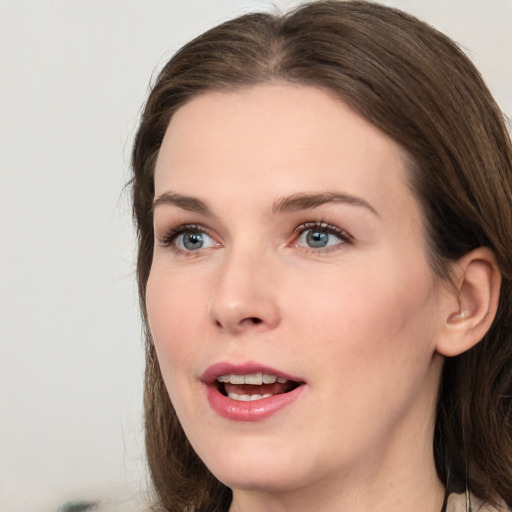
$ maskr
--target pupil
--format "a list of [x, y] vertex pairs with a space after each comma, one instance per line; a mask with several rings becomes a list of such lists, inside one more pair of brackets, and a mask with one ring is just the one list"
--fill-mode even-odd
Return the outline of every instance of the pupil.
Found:
[[183, 239], [183, 243], [185, 247], [186, 248], [190, 250], [197, 249], [201, 248], [203, 244], [203, 237], [201, 233], [195, 233], [191, 232], [193, 233], [185, 233]]
[[310, 231], [307, 235], [307, 242], [309, 246], [314, 248], [325, 247], [328, 242], [328, 234], [324, 232], [320, 231]]

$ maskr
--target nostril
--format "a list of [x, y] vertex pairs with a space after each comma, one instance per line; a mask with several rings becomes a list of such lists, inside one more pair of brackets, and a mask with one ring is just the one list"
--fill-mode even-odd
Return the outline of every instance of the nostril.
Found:
[[[262, 324], [263, 320], [257, 317], [247, 317], [241, 321], [239, 325], [248, 324], [257, 325]], [[223, 327], [223, 323], [218, 320], [214, 320], [217, 327]]]

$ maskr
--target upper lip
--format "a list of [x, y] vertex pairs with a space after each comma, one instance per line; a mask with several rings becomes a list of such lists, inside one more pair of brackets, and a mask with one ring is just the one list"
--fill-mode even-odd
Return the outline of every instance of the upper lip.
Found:
[[232, 374], [237, 375], [242, 375], [258, 373], [262, 373], [270, 375], [274, 375], [279, 378], [283, 378], [293, 382], [304, 383], [304, 379], [300, 377], [291, 375], [283, 371], [267, 365], [250, 361], [251, 362], [241, 363], [219, 362], [214, 364], [207, 368], [200, 378], [205, 384], [213, 384], [219, 376]]

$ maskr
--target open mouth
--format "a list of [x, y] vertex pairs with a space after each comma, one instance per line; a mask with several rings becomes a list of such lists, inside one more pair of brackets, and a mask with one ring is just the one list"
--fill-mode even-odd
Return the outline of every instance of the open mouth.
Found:
[[292, 391], [302, 384], [302, 383], [273, 375], [259, 372], [261, 373], [239, 374], [229, 374], [221, 375], [216, 378], [215, 384], [219, 392], [223, 395], [233, 400], [245, 402], [252, 401], [261, 400]]

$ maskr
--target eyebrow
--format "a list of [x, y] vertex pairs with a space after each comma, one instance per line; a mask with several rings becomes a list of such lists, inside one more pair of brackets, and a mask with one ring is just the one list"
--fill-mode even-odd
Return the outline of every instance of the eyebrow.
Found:
[[277, 201], [272, 208], [272, 214], [276, 214], [299, 211], [302, 210], [313, 209], [322, 205], [330, 203], [340, 203], [365, 208], [378, 217], [381, 217], [376, 210], [368, 202], [361, 198], [343, 193], [329, 192], [323, 193], [299, 193], [289, 196], [281, 198]]
[[187, 196], [172, 192], [165, 192], [156, 198], [153, 203], [153, 211], [157, 208], [164, 205], [175, 206], [184, 210], [192, 212], [199, 213], [206, 215], [213, 215], [210, 209], [204, 201], [193, 197]]
[[[275, 215], [316, 208], [322, 205], [330, 203], [340, 203], [365, 208], [378, 217], [381, 217], [378, 213], [368, 202], [361, 198], [347, 194], [332, 192], [325, 192], [323, 193], [299, 193], [283, 197], [277, 200], [272, 207], [271, 214]], [[210, 216], [214, 214], [205, 202], [197, 198], [189, 196], [185, 196], [174, 192], [168, 191], [158, 196], [153, 203], [153, 211], [157, 208], [164, 205], [174, 206], [187, 211], [204, 214]]]

